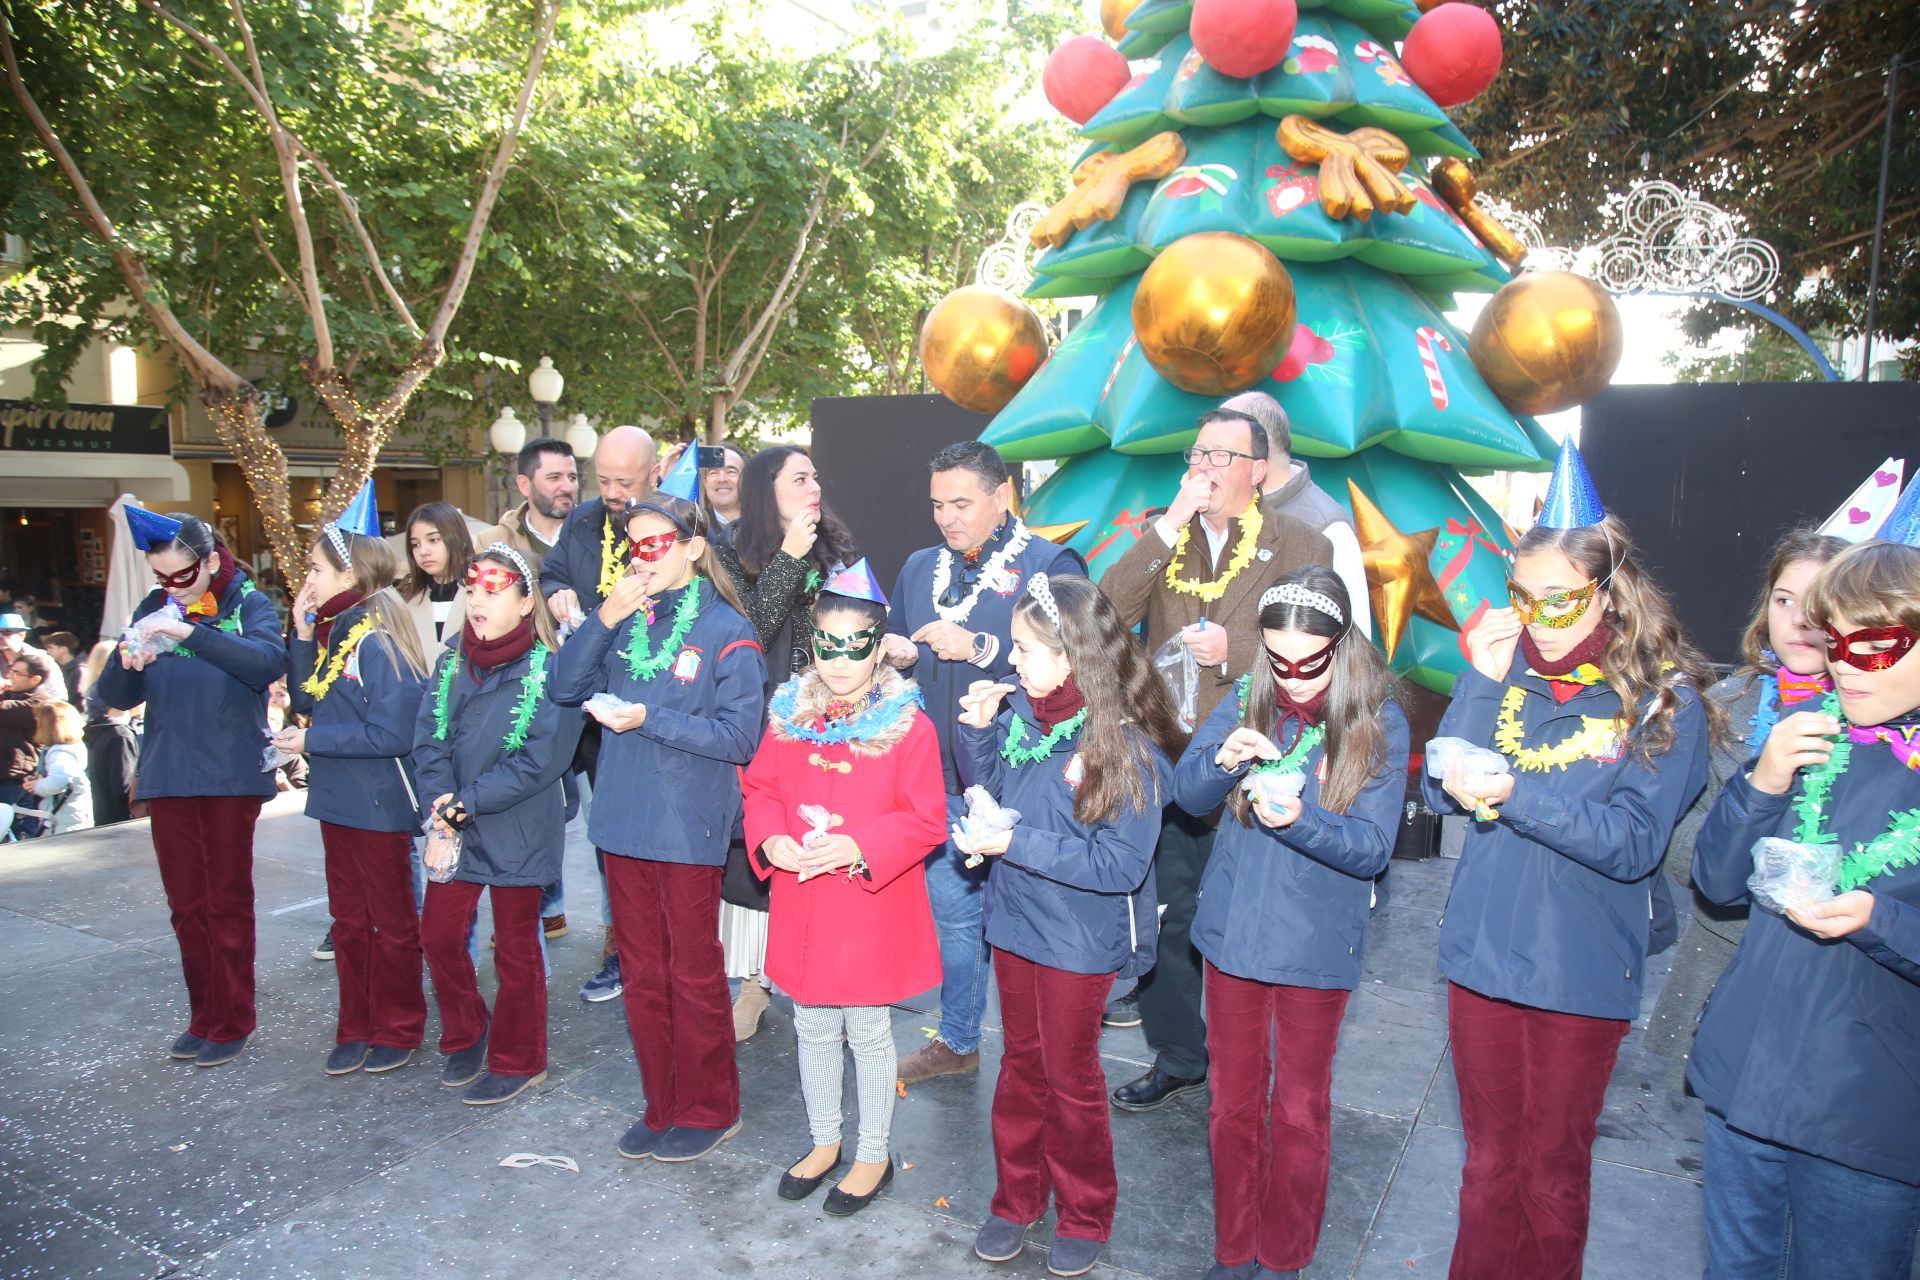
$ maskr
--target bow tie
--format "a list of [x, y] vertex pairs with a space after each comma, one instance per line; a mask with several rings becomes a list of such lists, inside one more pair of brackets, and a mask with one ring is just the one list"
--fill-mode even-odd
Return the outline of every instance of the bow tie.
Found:
[[185, 610], [186, 615], [190, 617], [212, 617], [218, 614], [219, 603], [210, 590]]

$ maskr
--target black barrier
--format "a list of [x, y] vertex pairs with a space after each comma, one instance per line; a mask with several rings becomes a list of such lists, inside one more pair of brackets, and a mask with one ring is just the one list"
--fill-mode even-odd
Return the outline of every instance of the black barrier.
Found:
[[826, 502], [849, 528], [884, 590], [891, 592], [901, 566], [912, 552], [940, 541], [931, 517], [927, 464], [933, 455], [952, 442], [977, 438], [990, 419], [985, 415], [963, 409], [939, 394], [913, 396], [817, 398], [811, 403], [812, 454], [821, 477]]
[[1780, 534], [1795, 524], [1822, 522], [1889, 456], [1906, 458], [1909, 477], [1920, 467], [1920, 383], [1758, 383], [1611, 387], [1584, 409], [1580, 448], [1606, 506], [1629, 524], [1643, 563], [1673, 598], [1682, 623], [1693, 641], [1717, 662], [1738, 662], [1738, 639], [1757, 597], [1769, 550]]

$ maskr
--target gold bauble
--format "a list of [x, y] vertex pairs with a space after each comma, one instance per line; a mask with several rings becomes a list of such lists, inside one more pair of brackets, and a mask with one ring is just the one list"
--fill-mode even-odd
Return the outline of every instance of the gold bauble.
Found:
[[1292, 280], [1284, 266], [1268, 249], [1252, 239], [1231, 233], [1211, 232], [1186, 236], [1166, 248], [1144, 272], [1132, 303], [1132, 324], [1142, 352], [1165, 380], [1190, 393], [1220, 397], [1248, 389], [1268, 377], [1286, 354], [1295, 332], [1296, 302]]
[[1128, 17], [1140, 4], [1142, 0], [1102, 0], [1100, 13], [1102, 25], [1108, 37], [1116, 43], [1122, 40], [1129, 32], [1125, 24]]
[[1029, 305], [1003, 291], [975, 284], [949, 292], [929, 313], [920, 332], [920, 356], [929, 381], [951, 400], [967, 409], [993, 414], [1005, 406], [1033, 375], [1049, 353], [1045, 325]]
[[1472, 363], [1495, 394], [1513, 412], [1532, 415], [1554, 412], [1587, 402], [1606, 388], [1622, 357], [1623, 335], [1619, 314], [1609, 293], [1594, 281], [1568, 272], [1544, 271], [1520, 275], [1501, 288], [1482, 310], [1473, 327], [1469, 347]]

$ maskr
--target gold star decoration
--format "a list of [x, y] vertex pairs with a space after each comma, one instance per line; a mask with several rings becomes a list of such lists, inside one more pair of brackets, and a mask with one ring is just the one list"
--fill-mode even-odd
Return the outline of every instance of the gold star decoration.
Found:
[[1357, 538], [1360, 543], [1372, 607], [1387, 657], [1391, 662], [1413, 616], [1419, 616], [1455, 632], [1460, 627], [1430, 568], [1430, 558], [1440, 531], [1437, 527], [1407, 535], [1396, 528], [1383, 512], [1349, 479], [1349, 491]]
[[1029, 530], [1035, 536], [1062, 545], [1066, 543], [1090, 522], [1082, 520], [1049, 525], [1030, 525]]

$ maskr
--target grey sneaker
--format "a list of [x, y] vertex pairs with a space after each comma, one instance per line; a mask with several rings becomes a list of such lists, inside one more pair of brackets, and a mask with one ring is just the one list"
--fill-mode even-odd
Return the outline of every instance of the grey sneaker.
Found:
[[580, 990], [580, 999], [590, 1003], [605, 1002], [619, 997], [623, 991], [620, 963], [617, 952], [609, 955], [599, 972], [585, 983]]

